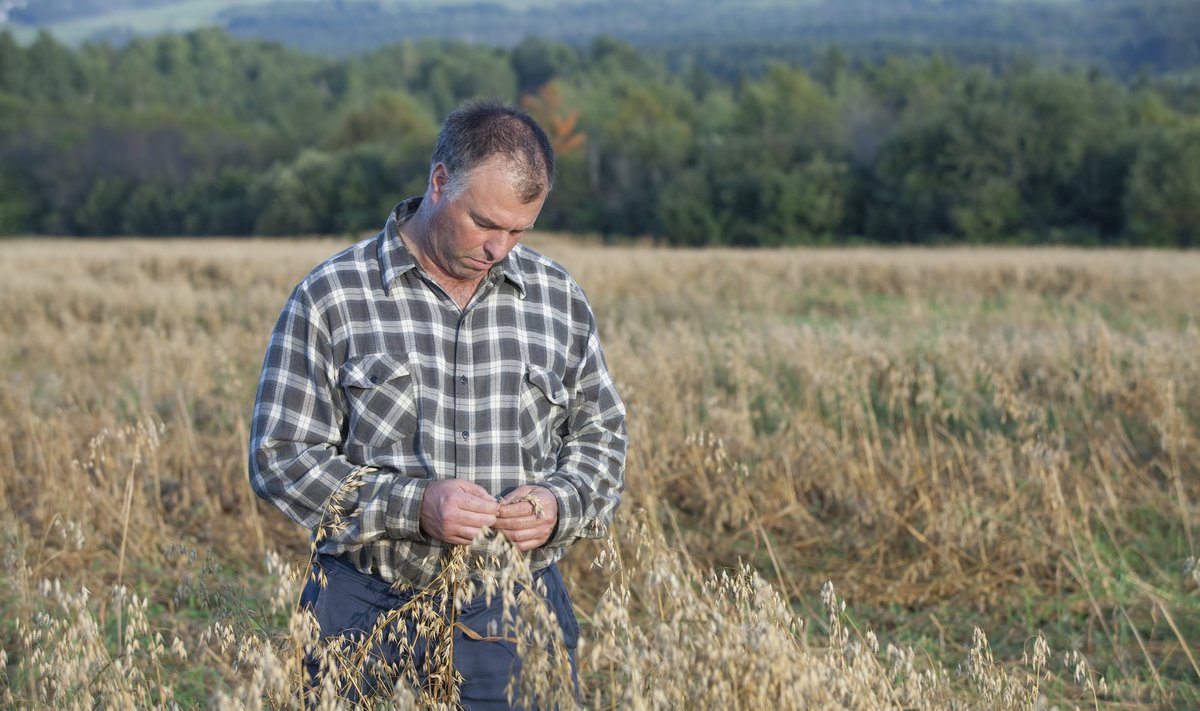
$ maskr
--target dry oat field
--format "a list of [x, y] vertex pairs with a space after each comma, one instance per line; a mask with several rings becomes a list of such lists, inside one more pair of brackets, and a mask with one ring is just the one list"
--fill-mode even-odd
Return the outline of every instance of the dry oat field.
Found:
[[[1108, 709], [1198, 708], [1200, 700], [1200, 253], [1039, 249], [705, 251], [605, 246], [535, 234], [531, 243], [570, 267], [593, 301], [608, 359], [628, 406], [631, 443], [625, 502], [608, 541], [577, 545], [563, 567], [581, 618], [581, 703], [591, 709]], [[307, 535], [251, 494], [245, 478], [247, 423], [267, 335], [291, 286], [345, 241], [31, 241], [0, 242], [0, 704], [5, 708], [300, 708], [297, 661], [313, 635], [306, 615], [293, 613], [309, 551]], [[514, 694], [554, 694], [562, 670], [533, 662]], [[375, 707], [453, 706], [453, 696], [401, 688]]]

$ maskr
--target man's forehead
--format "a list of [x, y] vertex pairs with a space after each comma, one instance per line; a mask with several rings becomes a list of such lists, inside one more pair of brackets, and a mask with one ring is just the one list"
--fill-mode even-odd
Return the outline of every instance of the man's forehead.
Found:
[[529, 230], [539, 215], [545, 199], [545, 195], [529, 202], [521, 200], [514, 182], [514, 175], [501, 163], [491, 162], [478, 166], [470, 173], [464, 196], [464, 206], [473, 220], [483, 226], [511, 230]]

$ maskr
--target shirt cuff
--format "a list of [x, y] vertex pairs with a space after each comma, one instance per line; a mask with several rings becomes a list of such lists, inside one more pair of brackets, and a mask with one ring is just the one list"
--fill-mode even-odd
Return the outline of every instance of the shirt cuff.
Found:
[[420, 530], [420, 513], [425, 491], [432, 482], [428, 479], [397, 476], [388, 500], [385, 524], [385, 529], [389, 538], [406, 540], [425, 541], [425, 537]]
[[562, 546], [572, 543], [579, 535], [580, 529], [583, 524], [582, 501], [577, 490], [568, 482], [552, 478], [537, 483], [537, 485], [550, 490], [556, 499], [558, 511], [556, 527], [550, 538], [543, 546], [547, 547]]

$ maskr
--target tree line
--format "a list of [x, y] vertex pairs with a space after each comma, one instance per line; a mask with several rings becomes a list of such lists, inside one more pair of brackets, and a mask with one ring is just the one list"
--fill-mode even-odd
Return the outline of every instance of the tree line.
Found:
[[759, 71], [733, 76], [693, 63], [674, 66], [605, 36], [581, 48], [536, 38], [505, 49], [444, 40], [408, 42], [337, 60], [207, 30], [132, 41], [120, 48], [94, 43], [71, 50], [44, 33], [26, 47], [0, 32], [0, 232], [12, 234], [133, 235], [280, 235], [359, 232], [379, 227], [394, 202], [422, 191], [440, 118], [465, 98], [485, 95], [523, 103], [547, 128], [560, 152], [560, 177], [538, 226], [619, 237], [648, 235], [670, 244], [786, 245], [864, 241], [883, 243], [1036, 242], [1194, 246], [1200, 243], [1200, 88], [1189, 74], [1119, 80], [1099, 70], [1061, 69], [1020, 61], [998, 69], [928, 55], [864, 61], [831, 49], [809, 67], [770, 61]]

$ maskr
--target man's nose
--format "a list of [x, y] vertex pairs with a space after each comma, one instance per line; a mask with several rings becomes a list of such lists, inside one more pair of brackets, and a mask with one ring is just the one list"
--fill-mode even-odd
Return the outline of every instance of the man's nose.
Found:
[[504, 257], [510, 247], [508, 232], [501, 230], [494, 230], [489, 233], [483, 245], [484, 252], [487, 259], [493, 262], [498, 261]]

